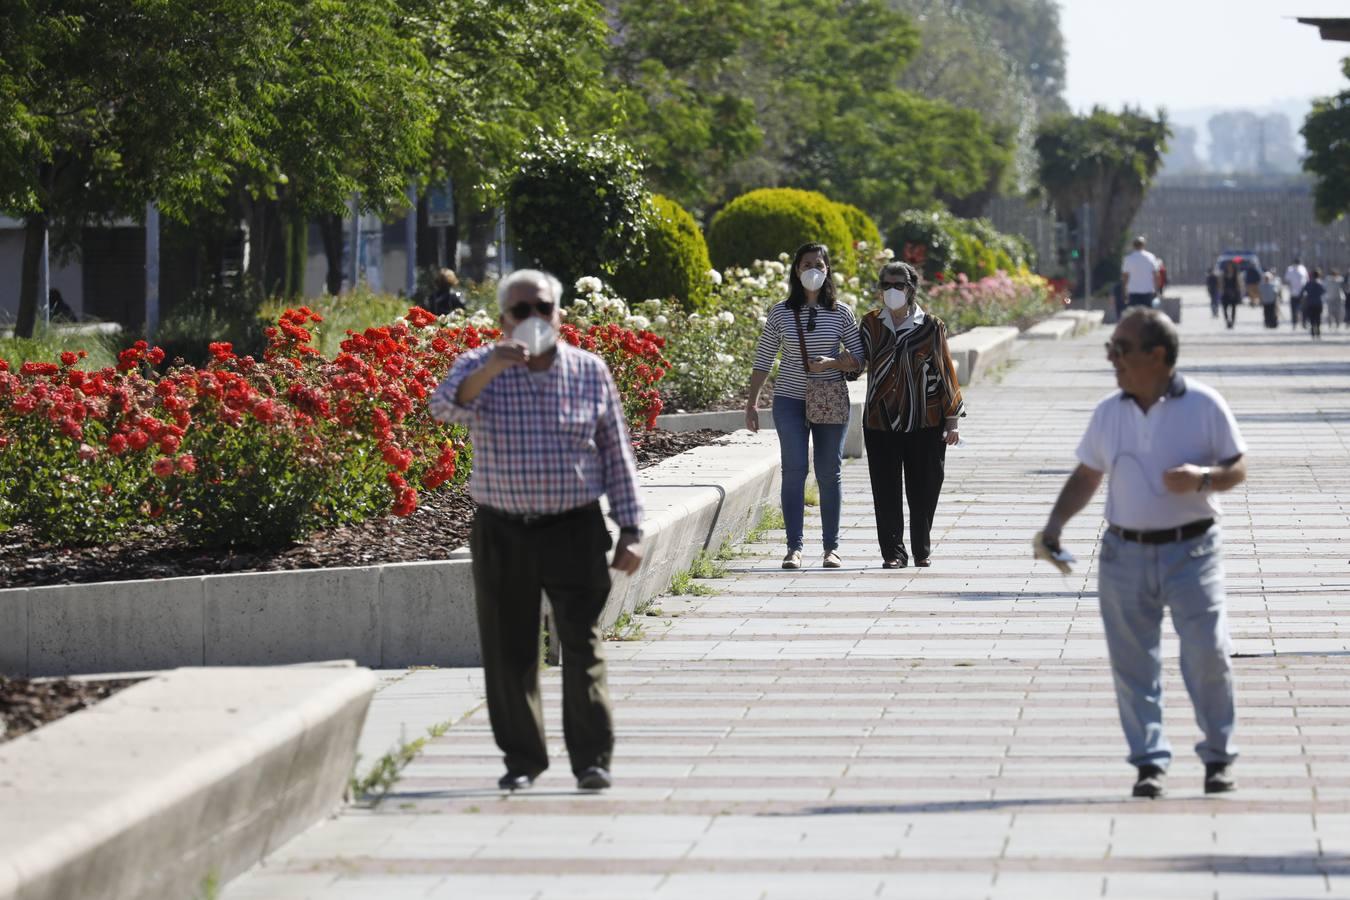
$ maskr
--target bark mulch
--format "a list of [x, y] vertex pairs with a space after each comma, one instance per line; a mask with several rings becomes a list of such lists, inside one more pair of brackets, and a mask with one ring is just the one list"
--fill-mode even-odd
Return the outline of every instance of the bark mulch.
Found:
[[91, 681], [58, 680], [37, 682], [0, 676], [0, 743], [18, 737], [43, 725], [95, 704], [140, 680], [130, 679]]
[[[444, 559], [452, 551], [466, 544], [476, 507], [464, 488], [460, 486], [423, 495], [414, 514], [405, 518], [386, 516], [316, 533], [296, 545], [274, 549], [210, 550], [188, 546], [161, 529], [149, 528], [123, 541], [90, 547], [63, 548], [40, 544], [27, 527], [21, 525], [0, 533], [0, 588], [150, 579], [217, 574], [367, 565]], [[660, 430], [637, 434], [634, 440], [639, 469], [692, 448], [708, 444], [724, 436], [723, 432], [704, 430], [677, 434]]]

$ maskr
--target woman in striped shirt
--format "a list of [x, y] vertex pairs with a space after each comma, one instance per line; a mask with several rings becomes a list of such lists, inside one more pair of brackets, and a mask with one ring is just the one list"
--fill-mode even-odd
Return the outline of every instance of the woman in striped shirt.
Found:
[[930, 531], [944, 476], [946, 445], [957, 443], [959, 418], [966, 414], [956, 372], [947, 343], [945, 323], [921, 309], [914, 298], [919, 279], [917, 271], [907, 263], [895, 262], [883, 266], [878, 277], [877, 293], [882, 307], [864, 314], [859, 328], [868, 370], [867, 396], [864, 411], [864, 439], [873, 496], [878, 538], [885, 568], [904, 568], [909, 560], [904, 545], [904, 514], [901, 487], [909, 503], [911, 547], [917, 567], [930, 565]]
[[[859, 370], [862, 351], [857, 324], [852, 312], [836, 300], [828, 250], [822, 243], [808, 243], [797, 249], [789, 274], [789, 295], [770, 309], [756, 348], [746, 410], [746, 427], [758, 432], [757, 399], [778, 355], [782, 361], [774, 384], [773, 415], [781, 451], [781, 504], [786, 525], [788, 549], [782, 564], [784, 569], [799, 569], [802, 561], [805, 481], [808, 469], [808, 442], [813, 440], [816, 479], [819, 486], [825, 568], [837, 568], [842, 564], [837, 553], [842, 483], [840, 471], [847, 424], [811, 424], [805, 417], [806, 379], [838, 380]], [[806, 346], [807, 360], [803, 362], [798, 328]]]

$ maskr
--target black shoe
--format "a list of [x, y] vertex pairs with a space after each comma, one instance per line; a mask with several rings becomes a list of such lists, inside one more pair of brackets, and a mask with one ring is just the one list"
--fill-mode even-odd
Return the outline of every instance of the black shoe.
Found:
[[1231, 763], [1208, 763], [1205, 767], [1204, 790], [1205, 794], [1215, 794], [1235, 791], [1237, 786], [1231, 771]]
[[923, 558], [915, 561], [915, 565], [918, 567], [931, 567], [931, 560], [928, 558]]
[[906, 567], [907, 563], [904, 559], [884, 559], [882, 565], [883, 568], [888, 569], [898, 569]]
[[612, 779], [608, 770], [598, 766], [591, 766], [577, 775], [577, 786], [579, 790], [594, 791], [600, 791], [612, 787]]
[[1132, 791], [1132, 796], [1144, 798], [1162, 798], [1165, 794], [1164, 780], [1166, 771], [1157, 766], [1149, 765], [1138, 766], [1138, 776]]
[[536, 776], [525, 773], [508, 771], [498, 780], [498, 787], [503, 790], [512, 791], [527, 789], [533, 785]]

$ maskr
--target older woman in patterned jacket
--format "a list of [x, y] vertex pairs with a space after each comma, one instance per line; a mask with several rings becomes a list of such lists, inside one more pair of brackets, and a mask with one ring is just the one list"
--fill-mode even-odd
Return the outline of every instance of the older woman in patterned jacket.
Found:
[[880, 269], [876, 293], [882, 306], [867, 313], [858, 325], [868, 374], [868, 386], [864, 417], [864, 437], [875, 510], [878, 539], [885, 568], [903, 568], [909, 562], [903, 539], [904, 521], [902, 489], [909, 503], [910, 543], [916, 566], [929, 567], [931, 552], [930, 532], [944, 476], [946, 446], [957, 443], [959, 419], [966, 414], [947, 340], [945, 323], [921, 309], [915, 299], [919, 278], [917, 271], [907, 263], [893, 262]]

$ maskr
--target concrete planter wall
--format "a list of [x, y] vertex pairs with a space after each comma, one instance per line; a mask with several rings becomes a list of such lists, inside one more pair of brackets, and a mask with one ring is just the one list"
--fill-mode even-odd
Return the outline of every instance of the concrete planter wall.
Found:
[[96, 705], [0, 746], [0, 837], [0, 900], [184, 900], [205, 895], [207, 882], [223, 883], [339, 807], [353, 766], [357, 741], [377, 681], [371, 672], [347, 664], [300, 668], [182, 670], [161, 674]]
[[[464, 550], [447, 560], [362, 567], [251, 573], [0, 590], [0, 674], [31, 676], [155, 670], [184, 666], [276, 665], [342, 658], [370, 667], [399, 668], [412, 665], [475, 666], [479, 657], [470, 562]], [[672, 576], [703, 550], [740, 537], [757, 520], [761, 504], [777, 495], [779, 453], [773, 432], [733, 434], [721, 445], [698, 448], [641, 471], [642, 493], [647, 508], [644, 567], [634, 579], [618, 575], [606, 611], [606, 624], [666, 590]]]

